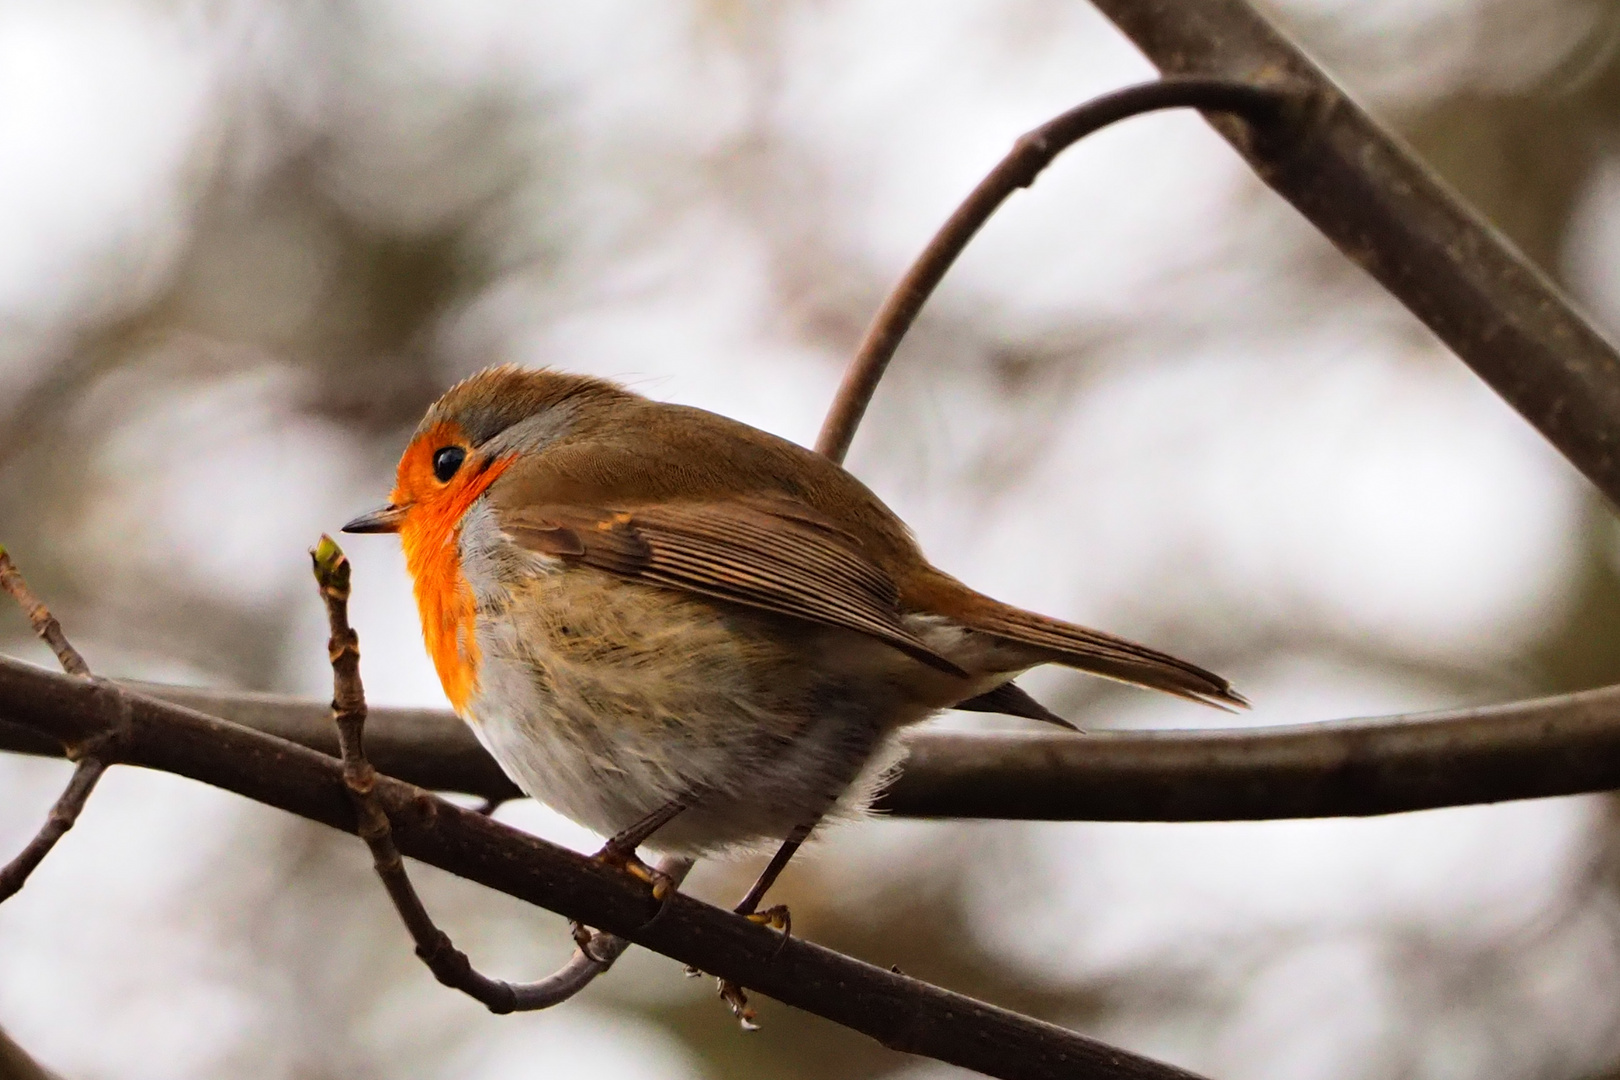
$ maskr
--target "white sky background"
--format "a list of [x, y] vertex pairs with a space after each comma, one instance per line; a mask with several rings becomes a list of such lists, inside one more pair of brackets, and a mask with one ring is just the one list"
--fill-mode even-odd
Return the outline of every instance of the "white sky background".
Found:
[[[955, 203], [1020, 132], [1089, 96], [1151, 72], [1084, 4], [846, 2], [796, 7], [773, 36], [769, 87], [758, 59], [675, 4], [394, 3], [352, 8], [352, 50], [334, 56], [291, 14], [267, 7], [8, 1], [0, 19], [0, 379], [18, 388], [42, 376], [51, 345], [91, 318], [135, 306], [165, 283], [187, 239], [201, 182], [270, 170], [300, 124], [344, 130], [334, 182], [355, 208], [400, 227], [451, 217], [498, 170], [421, 151], [419, 133], [458, 121], [414, 91], [502, 91], [535, 111], [533, 137], [559, 155], [548, 185], [512, 196], [503, 238], [512, 265], [442, 329], [444, 350], [466, 366], [510, 358], [615, 376], [654, 396], [701, 405], [808, 443], [837, 381], [837, 360], [778, 311], [768, 274], [787, 238], [712, 181], [763, 134], [786, 148], [829, 213], [814, 242], [881, 285], [893, 280]], [[1103, 325], [1127, 337], [1081, 384], [1042, 404], [1053, 423], [1026, 450], [1017, 476], [987, 492], [980, 473], [1022, 425], [985, 374], [953, 361], [932, 387], [924, 348], [904, 351], [851, 465], [908, 519], [939, 564], [1002, 598], [1137, 636], [1227, 617], [1254, 629], [1314, 622], [1440, 664], [1511, 658], [1568, 598], [1582, 483], [1514, 414], [1369, 286], [1316, 297], [1290, 277], [1321, 243], [1192, 117], [1137, 120], [1072, 152], [991, 224], [929, 308], [992, 341], [1060, 341]], [[1569, 899], [1600, 809], [1579, 799], [1348, 822], [1178, 826], [865, 824], [834, 835], [820, 858], [858, 895], [863, 877], [969, 840], [984, 848], [982, 932], [1044, 978], [1169, 966], [1219, 1007], [1153, 1010], [1100, 1034], [1227, 1079], [1375, 1076], [1391, 1043], [1418, 1039], [1423, 1078], [1514, 1077], [1610, 1061], [1613, 1011], [1587, 1000], [1615, 962], [1598, 927], [1575, 924], [1495, 988], [1537, 1019], [1508, 1041], [1485, 1002], [1457, 1001], [1438, 1031], [1406, 1031], [1407, 995], [1445, 992], [1398, 982], [1389, 938], [1523, 935]], [[187, 918], [199, 875], [262, 812], [175, 779], [115, 771], [75, 832], [0, 916], [0, 1023], [69, 1079], [219, 1076], [261, 1008]], [[246, 608], [296, 604], [301, 628], [283, 662], [285, 688], [320, 695], [329, 685], [303, 547], [381, 496], [387, 482], [338, 425], [292, 415], [297, 378], [270, 367], [129, 404], [115, 386], [85, 408], [87, 426], [115, 415], [70, 552], [86, 579], [177, 565]], [[494, 1021], [431, 985], [356, 1037], [358, 1075], [415, 1075], [396, 1033], [469, 1025], [447, 1076], [575, 1076], [696, 1077], [665, 1035], [598, 1007]], [[1478, 3], [1296, 3], [1300, 25], [1348, 28], [1320, 49], [1382, 108], [1400, 109], [1443, 82], [1527, 79], [1555, 62], [1577, 35], [1559, 23], [1484, 61]], [[1351, 668], [1304, 651], [1228, 672], [1256, 703], [1255, 723], [1301, 721], [1452, 704], [1444, 687]], [[392, 542], [352, 541], [369, 696], [377, 703], [441, 703]], [[1619, 322], [1620, 183], [1610, 170], [1585, 201], [1587, 242], [1569, 256], [1595, 312]], [[62, 766], [0, 759], [0, 852], [20, 846], [61, 784]], [[1166, 727], [1210, 722], [1186, 706], [1142, 698], [1119, 721]], [[100, 670], [184, 678], [160, 656], [102, 655], [80, 642]], [[508, 819], [584, 848], [592, 841], [537, 808], [513, 807]], [[538, 243], [561, 253], [543, 282], [518, 254]], [[253, 1062], [263, 1077], [298, 1076], [292, 1057]], [[1004, 896], [1003, 879], [1039, 883]]]

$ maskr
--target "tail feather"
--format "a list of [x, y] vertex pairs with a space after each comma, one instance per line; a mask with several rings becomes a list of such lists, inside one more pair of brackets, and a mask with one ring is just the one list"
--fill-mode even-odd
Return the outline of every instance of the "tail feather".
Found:
[[1079, 732], [1084, 730], [1054, 713], [1009, 680], [986, 692], [957, 703], [954, 708], [964, 711], [993, 713], [1031, 719]]
[[962, 622], [973, 629], [1010, 643], [1024, 645], [1045, 655], [1042, 660], [1226, 709], [1246, 708], [1249, 703], [1227, 680], [1194, 664], [1134, 642], [990, 600]]

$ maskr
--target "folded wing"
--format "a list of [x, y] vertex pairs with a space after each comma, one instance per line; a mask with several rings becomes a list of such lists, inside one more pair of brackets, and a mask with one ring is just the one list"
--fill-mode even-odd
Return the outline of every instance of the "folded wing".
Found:
[[966, 678], [966, 673], [905, 628], [898, 607], [898, 588], [889, 576], [861, 553], [853, 538], [809, 509], [774, 498], [709, 501], [626, 508], [537, 505], [503, 510], [500, 526], [513, 542], [527, 549], [636, 580], [869, 635], [941, 671]]

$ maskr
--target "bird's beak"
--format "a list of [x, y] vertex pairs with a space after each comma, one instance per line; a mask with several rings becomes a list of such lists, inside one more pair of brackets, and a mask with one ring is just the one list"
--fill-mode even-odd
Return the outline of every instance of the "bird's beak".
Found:
[[342, 531], [346, 533], [396, 533], [400, 530], [408, 510], [408, 505], [390, 504], [359, 516], [342, 526]]

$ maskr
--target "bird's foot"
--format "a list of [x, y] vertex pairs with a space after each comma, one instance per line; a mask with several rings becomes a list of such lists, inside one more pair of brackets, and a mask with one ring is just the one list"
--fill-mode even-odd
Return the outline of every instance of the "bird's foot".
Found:
[[661, 902], [665, 901], [676, 891], [676, 883], [670, 875], [642, 861], [635, 851], [609, 841], [592, 858], [596, 861], [622, 870], [649, 885], [654, 899]]
[[785, 905], [778, 904], [759, 912], [740, 912], [751, 922], [781, 931], [784, 936], [784, 941], [791, 936], [791, 914], [789, 908]]
[[[745, 992], [738, 984], [721, 977], [717, 982], [718, 995], [729, 1007], [744, 1032], [758, 1031], [755, 1011], [749, 1003]], [[777, 948], [778, 954], [791, 935], [791, 915], [787, 905], [776, 905], [762, 911], [754, 912], [737, 911], [753, 923], [781, 931], [783, 936]], [[686, 972], [689, 977], [700, 974], [695, 968], [687, 967]]]
[[743, 1032], [751, 1032], [759, 1030], [759, 1026], [756, 1022], [756, 1012], [748, 1002], [747, 995], [739, 985], [721, 977], [717, 982], [718, 996], [727, 1004]]

